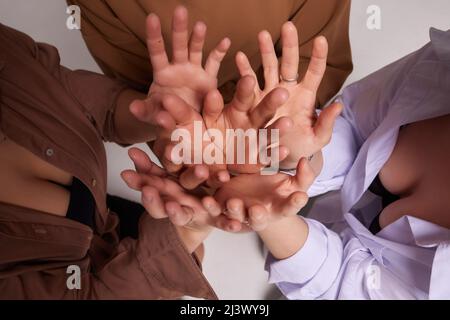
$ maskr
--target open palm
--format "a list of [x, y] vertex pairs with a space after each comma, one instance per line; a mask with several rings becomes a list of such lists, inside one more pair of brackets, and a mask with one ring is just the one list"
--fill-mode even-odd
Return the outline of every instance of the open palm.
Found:
[[[264, 90], [255, 85], [256, 104], [275, 88], [284, 87], [289, 93], [289, 100], [277, 110], [274, 121], [282, 117], [288, 117], [294, 122], [294, 128], [279, 141], [290, 149], [291, 153], [283, 163], [283, 167], [294, 168], [300, 158], [312, 155], [322, 149], [328, 142], [331, 137], [334, 122], [341, 110], [341, 105], [334, 104], [327, 108], [317, 117], [316, 112], [316, 102], [317, 92], [326, 70], [327, 64], [328, 46], [326, 38], [320, 37], [315, 39], [308, 69], [303, 79], [298, 83], [299, 48], [297, 28], [289, 21], [282, 27], [282, 36], [283, 54], [280, 67], [270, 33], [266, 31], [261, 32], [258, 38], [263, 65], [265, 85]], [[245, 54], [241, 52], [236, 57], [236, 62], [241, 76], [248, 76], [257, 77], [251, 66], [249, 61]]]
[[196, 110], [201, 111], [202, 103], [203, 99], [207, 92], [217, 88], [217, 75], [222, 61], [230, 46], [230, 39], [224, 38], [210, 54], [206, 61], [204, 68], [203, 65], [203, 49], [205, 41], [206, 31], [206, 25], [201, 22], [197, 22], [193, 28], [192, 34], [189, 41], [188, 20], [188, 13], [185, 7], [177, 7], [174, 13], [172, 25], [172, 61], [170, 62], [167, 55], [161, 31], [161, 25], [158, 16], [151, 14], [148, 16], [146, 25], [147, 33], [147, 45], [153, 69], [153, 82], [149, 91], [149, 95], [157, 93], [162, 94], [168, 93], [178, 96], [184, 100]]
[[[308, 198], [306, 193], [313, 182], [316, 176], [309, 164], [307, 160], [303, 158], [297, 165], [297, 172], [295, 176], [292, 176], [281, 173], [270, 176], [265, 176], [257, 174], [243, 174], [233, 178], [219, 189], [214, 196], [214, 197], [222, 207], [226, 208], [226, 216], [222, 215], [217, 222], [218, 226], [239, 222], [247, 221], [249, 227], [256, 231], [260, 231], [265, 228], [268, 224], [281, 219], [287, 216], [295, 215], [304, 207], [307, 202]], [[241, 225], [242, 230], [246, 231], [250, 230], [242, 225]], [[228, 221], [231, 219], [235, 221]]]

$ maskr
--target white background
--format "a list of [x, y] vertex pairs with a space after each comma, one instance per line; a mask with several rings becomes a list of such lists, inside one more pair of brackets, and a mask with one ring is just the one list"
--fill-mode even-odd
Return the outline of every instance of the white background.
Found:
[[[353, 82], [389, 63], [423, 46], [429, 39], [428, 33], [431, 26], [446, 30], [450, 28], [450, 0], [354, 0], [352, 5], [351, 20], [351, 38], [355, 69], [347, 83]], [[276, 289], [267, 284], [267, 275], [264, 269], [264, 258], [262, 246], [254, 235], [229, 235], [217, 231], [207, 240], [204, 272], [221, 299], [255, 299], [276, 298], [280, 296]], [[65, 26], [67, 17], [65, 0], [0, 0], [0, 22], [29, 34], [36, 40], [53, 44], [60, 50], [62, 64], [74, 69], [85, 69], [95, 71], [100, 71], [89, 54], [81, 37], [79, 31], [69, 31]], [[125, 150], [115, 145], [107, 144], [109, 192], [115, 194], [137, 200], [138, 196], [126, 188], [118, 175], [121, 170], [132, 167]], [[381, 8], [382, 20], [382, 29], [378, 31], [370, 31], [366, 26], [367, 15], [366, 11], [369, 5], [377, 5]]]

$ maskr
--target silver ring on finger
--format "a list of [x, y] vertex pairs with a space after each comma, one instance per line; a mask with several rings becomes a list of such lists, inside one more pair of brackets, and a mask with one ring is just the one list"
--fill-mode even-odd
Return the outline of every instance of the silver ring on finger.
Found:
[[291, 84], [293, 83], [297, 84], [298, 82], [299, 74], [297, 74], [295, 78], [284, 78], [282, 74], [280, 74], [280, 81], [283, 82]]

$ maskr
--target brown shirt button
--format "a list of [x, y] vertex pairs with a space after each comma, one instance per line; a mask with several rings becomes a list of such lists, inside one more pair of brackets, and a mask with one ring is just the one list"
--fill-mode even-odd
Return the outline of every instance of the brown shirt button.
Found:
[[97, 183], [97, 180], [96, 179], [92, 179], [92, 183], [91, 181], [92, 187], [96, 187]]
[[46, 151], [46, 155], [49, 157], [52, 157], [54, 154], [54, 150], [52, 148], [48, 148]]

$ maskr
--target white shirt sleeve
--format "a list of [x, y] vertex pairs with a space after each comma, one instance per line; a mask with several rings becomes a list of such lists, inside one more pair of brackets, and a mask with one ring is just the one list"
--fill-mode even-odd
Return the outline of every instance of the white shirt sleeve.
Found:
[[269, 282], [277, 285], [280, 290], [290, 300], [336, 299], [417, 299], [426, 298], [423, 292], [419, 291], [409, 284], [394, 276], [386, 267], [379, 264], [369, 249], [363, 245], [355, 235], [350, 227], [346, 228], [339, 235], [315, 220], [298, 217], [305, 220], [309, 228], [309, 233], [304, 247], [293, 256], [284, 260], [277, 260], [269, 254], [266, 264], [266, 269], [269, 273]]
[[350, 169], [356, 157], [358, 150], [357, 142], [355, 136], [351, 123], [342, 116], [337, 118], [333, 133], [332, 138], [329, 144], [323, 148], [322, 153], [323, 151], [324, 164], [321, 172], [314, 183], [308, 191], [308, 195], [311, 197], [317, 196], [328, 192], [340, 189], [344, 182], [346, 175]]

